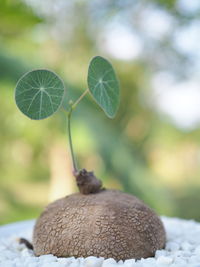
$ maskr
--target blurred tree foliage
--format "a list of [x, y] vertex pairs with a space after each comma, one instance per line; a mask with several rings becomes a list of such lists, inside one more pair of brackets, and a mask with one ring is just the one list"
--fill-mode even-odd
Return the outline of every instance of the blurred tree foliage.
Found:
[[[168, 119], [156, 111], [153, 106], [148, 104], [148, 97], [151, 97], [151, 78], [156, 70], [171, 70], [178, 79], [186, 77], [192, 59], [176, 49], [172, 45], [173, 32], [168, 33], [162, 40], [145, 35], [140, 23], [140, 17], [145, 16], [145, 12], [159, 9], [175, 19], [174, 33], [181, 25], [182, 21], [196, 19], [199, 15], [193, 17], [180, 13], [177, 9], [177, 1], [164, 1], [160, 0], [142, 1], [119, 0], [111, 1], [60, 1], [14, 1], [2, 0], [0, 15], [0, 119], [0, 223], [36, 217], [49, 199], [49, 182], [57, 174], [58, 180], [62, 168], [57, 159], [55, 147], [59, 147], [66, 159], [66, 164], [70, 165], [66, 142], [66, 115], [58, 113], [55, 117], [39, 122], [31, 121], [20, 114], [15, 105], [13, 97], [14, 87], [20, 75], [31, 68], [46, 67], [54, 70], [65, 78], [68, 99], [76, 99], [86, 86], [86, 76], [88, 64], [91, 57], [98, 54], [108, 57], [107, 53], [102, 50], [98, 42], [103, 30], [111, 21], [116, 19], [118, 23], [125, 23], [130, 29], [135, 31], [143, 40], [146, 48], [138, 59], [126, 61], [111, 59], [119, 77], [122, 89], [120, 110], [115, 120], [108, 120], [88, 96], [82, 101], [80, 106], [73, 116], [73, 139], [80, 166], [95, 170], [97, 176], [101, 178], [107, 187], [119, 188], [130, 193], [137, 195], [160, 213], [171, 216], [200, 219], [200, 215], [196, 205], [200, 184], [198, 178], [200, 174], [199, 161], [199, 128], [189, 133], [184, 132], [172, 125]], [[72, 178], [69, 170], [66, 174], [66, 180], [63, 185]], [[77, 190], [71, 185], [70, 191]]]
[[0, 19], [0, 27], [1, 37], [12, 38], [24, 33], [24, 32], [32, 27], [37, 23], [41, 21], [41, 19], [33, 13], [33, 12], [28, 6], [21, 3], [21, 1], [9, 0], [1, 0]]

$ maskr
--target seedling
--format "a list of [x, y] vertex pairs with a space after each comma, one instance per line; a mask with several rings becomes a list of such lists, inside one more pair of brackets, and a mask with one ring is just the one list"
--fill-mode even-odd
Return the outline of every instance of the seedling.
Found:
[[[75, 257], [100, 256], [107, 258], [112, 257], [118, 260], [122, 259], [148, 257], [154, 255], [156, 249], [162, 249], [165, 243], [165, 232], [162, 223], [156, 214], [136, 197], [117, 191], [104, 189], [101, 182], [93, 173], [83, 169], [79, 170], [74, 153], [71, 134], [71, 116], [74, 110], [86, 94], [90, 93], [96, 102], [102, 109], [109, 118], [114, 118], [119, 106], [119, 99], [120, 93], [118, 80], [111, 64], [104, 58], [97, 56], [92, 59], [89, 65], [87, 81], [88, 87], [78, 99], [74, 102], [69, 99], [69, 108], [67, 112], [68, 120], [68, 126], [69, 144], [71, 152], [73, 165], [73, 171], [80, 193], [73, 194], [54, 202], [48, 206], [37, 221], [34, 229], [33, 240], [33, 247], [36, 255], [53, 254], [60, 257], [77, 256]], [[27, 116], [31, 119], [38, 120], [44, 119], [52, 115], [63, 106], [65, 87], [63, 82], [59, 76], [53, 72], [45, 69], [39, 69], [27, 73], [18, 81], [15, 92], [16, 103], [19, 109]]]
[[[58, 75], [51, 71], [44, 69], [37, 69], [39, 70], [34, 70], [27, 73], [19, 80], [16, 87], [15, 96], [17, 106], [23, 113], [31, 119], [38, 120], [44, 119], [52, 115], [62, 107], [64, 97], [65, 89], [64, 83]], [[68, 130], [69, 142], [75, 176], [78, 176], [79, 172], [78, 173], [77, 162], [74, 153], [71, 132], [71, 116], [73, 111], [78, 105], [85, 95], [90, 92], [96, 102], [103, 110], [109, 118], [113, 118], [116, 114], [119, 104], [119, 83], [113, 68], [111, 64], [105, 59], [99, 56], [93, 58], [89, 65], [87, 82], [88, 80], [88, 87], [78, 99], [74, 102], [69, 99], [69, 111], [67, 112], [68, 120]], [[91, 178], [91, 173], [88, 174]]]

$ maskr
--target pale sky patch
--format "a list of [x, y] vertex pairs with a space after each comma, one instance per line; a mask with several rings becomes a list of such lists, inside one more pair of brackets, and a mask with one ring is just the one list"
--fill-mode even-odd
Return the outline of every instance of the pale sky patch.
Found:
[[148, 34], [148, 36], [159, 40], [163, 38], [164, 36], [170, 32], [173, 25], [173, 20], [171, 16], [166, 12], [162, 10], [156, 9], [146, 9], [142, 14], [141, 27], [142, 25], [142, 31]]
[[192, 14], [198, 11], [199, 8], [200, 10], [200, 1], [198, 0], [181, 0], [177, 1], [177, 5], [176, 3], [178, 9], [183, 13], [187, 14], [189, 14], [187, 13]]
[[116, 25], [109, 26], [104, 32], [100, 38], [100, 42], [101, 48], [113, 57], [123, 60], [130, 60], [138, 58], [141, 54], [142, 50], [142, 43], [140, 39], [137, 35], [132, 32], [126, 27], [121, 26], [116, 24]]
[[[170, 75], [164, 74], [159, 75], [155, 76], [152, 83], [153, 87], [154, 95], [154, 100], [159, 111], [160, 111], [168, 115], [177, 126], [183, 129], [191, 130], [194, 129], [200, 125], [200, 82], [193, 80], [179, 83], [175, 83], [172, 77], [170, 79]], [[169, 79], [164, 79], [168, 77]]]

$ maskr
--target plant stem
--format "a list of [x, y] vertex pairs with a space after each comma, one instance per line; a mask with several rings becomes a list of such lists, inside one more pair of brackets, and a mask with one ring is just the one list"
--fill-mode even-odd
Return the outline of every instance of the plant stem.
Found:
[[72, 107], [71, 108], [68, 114], [68, 130], [69, 142], [70, 148], [72, 159], [74, 171], [76, 172], [78, 171], [75, 157], [73, 149], [73, 147], [71, 133], [71, 121]]
[[73, 110], [82, 99], [89, 91], [89, 89], [86, 89], [83, 93], [75, 102], [76, 103], [73, 103], [71, 107], [72, 107]]
[[89, 91], [89, 89], [86, 89], [83, 93], [75, 102], [76, 103], [71, 104], [70, 111], [69, 109], [68, 116], [68, 132], [70, 148], [72, 159], [74, 171], [77, 172], [78, 170], [76, 161], [74, 153], [72, 140], [71, 131], [71, 118], [72, 112], [76, 107], [78, 104], [82, 99]]

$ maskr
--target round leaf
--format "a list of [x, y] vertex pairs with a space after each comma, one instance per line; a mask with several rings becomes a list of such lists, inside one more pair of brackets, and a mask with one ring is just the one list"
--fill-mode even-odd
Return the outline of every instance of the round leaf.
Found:
[[15, 97], [16, 103], [18, 107], [21, 111], [23, 113], [27, 116], [32, 119], [38, 120], [46, 118], [50, 116], [58, 110], [61, 105], [64, 94], [65, 88], [64, 90], [64, 85], [62, 81], [54, 72], [48, 70], [42, 69], [34, 70], [25, 74], [18, 82], [15, 91]]
[[113, 68], [111, 64], [105, 59], [99, 56], [95, 56], [90, 63], [88, 73], [88, 86], [91, 93], [94, 98], [98, 104], [104, 111], [108, 117], [113, 118], [115, 115], [119, 106], [119, 83]]

